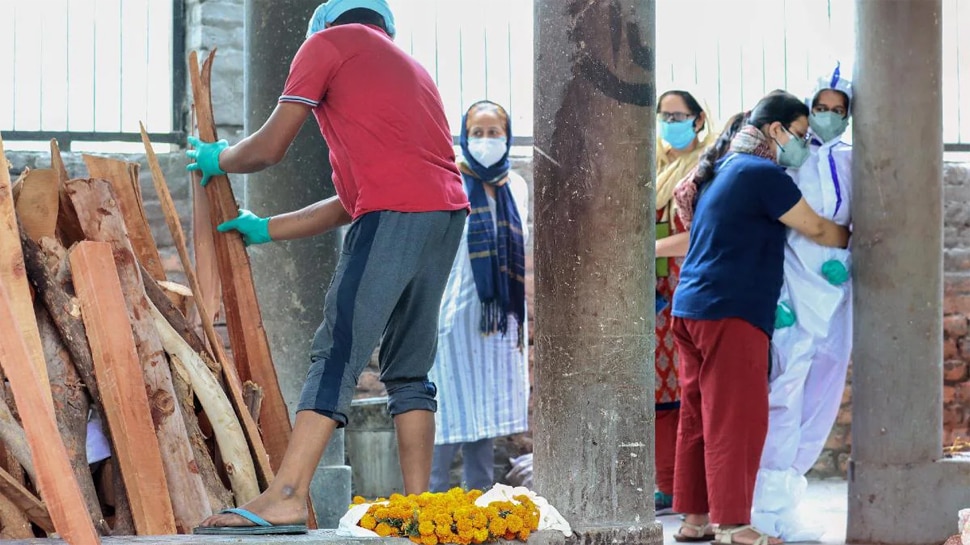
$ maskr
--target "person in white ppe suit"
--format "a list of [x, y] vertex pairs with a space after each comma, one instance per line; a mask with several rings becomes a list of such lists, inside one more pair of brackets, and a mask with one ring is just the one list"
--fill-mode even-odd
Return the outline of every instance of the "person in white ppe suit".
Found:
[[[807, 485], [806, 475], [820, 455], [840, 407], [851, 350], [852, 328], [850, 255], [848, 250], [819, 246], [794, 230], [789, 230], [785, 252], [784, 277], [772, 341], [769, 404], [769, 427], [758, 474], [753, 505], [752, 524], [787, 541], [814, 541], [821, 538], [823, 530], [803, 521], [797, 510]], [[807, 102], [812, 111], [809, 121], [811, 132], [809, 159], [800, 167], [788, 171], [806, 200], [819, 215], [847, 227], [851, 222], [851, 146], [841, 141], [849, 119], [852, 96], [852, 83], [842, 77], [837, 66], [832, 75], [819, 78], [816, 89]]]

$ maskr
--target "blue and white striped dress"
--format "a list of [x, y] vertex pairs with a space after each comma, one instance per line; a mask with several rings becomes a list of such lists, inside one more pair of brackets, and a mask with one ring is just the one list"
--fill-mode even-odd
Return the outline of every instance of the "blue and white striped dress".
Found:
[[[521, 351], [517, 345], [517, 321], [510, 314], [507, 335], [499, 333], [483, 336], [480, 327], [482, 305], [477, 293], [468, 252], [467, 229], [463, 235], [441, 304], [437, 356], [429, 377], [438, 387], [438, 410], [435, 417], [436, 429], [435, 444], [465, 443], [523, 432], [528, 429], [529, 380], [528, 375], [528, 341]], [[523, 238], [528, 241], [528, 189], [524, 179], [510, 171], [509, 185], [523, 224]], [[488, 197], [494, 221], [495, 215], [495, 200]]]

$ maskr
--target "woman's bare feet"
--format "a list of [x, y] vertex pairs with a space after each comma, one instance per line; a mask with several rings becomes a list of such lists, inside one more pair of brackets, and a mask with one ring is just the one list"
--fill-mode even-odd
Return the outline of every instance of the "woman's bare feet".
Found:
[[[306, 498], [295, 493], [291, 487], [284, 486], [277, 490], [271, 486], [267, 491], [240, 507], [257, 515], [275, 526], [295, 524], [305, 524], [307, 516]], [[202, 521], [199, 526], [212, 527], [254, 526], [252, 522], [238, 515], [232, 514], [216, 514]]]

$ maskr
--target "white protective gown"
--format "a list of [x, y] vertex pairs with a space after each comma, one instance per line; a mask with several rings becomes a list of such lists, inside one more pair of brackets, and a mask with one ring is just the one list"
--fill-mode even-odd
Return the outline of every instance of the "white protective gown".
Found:
[[[755, 492], [752, 522], [758, 528], [789, 541], [820, 539], [822, 531], [800, 523], [796, 510], [807, 484], [804, 476], [820, 456], [841, 404], [852, 341], [851, 280], [834, 287], [821, 274], [822, 265], [829, 260], [840, 260], [852, 276], [849, 250], [820, 246], [793, 230], [789, 230], [785, 250], [784, 281], [779, 302], [787, 303], [794, 311], [797, 322], [792, 326], [775, 330], [771, 343], [771, 363], [769, 403], [769, 425]], [[808, 203], [821, 216], [847, 226], [851, 223], [851, 147], [836, 138], [821, 145], [814, 136], [810, 145], [811, 155], [801, 168], [788, 171]]]

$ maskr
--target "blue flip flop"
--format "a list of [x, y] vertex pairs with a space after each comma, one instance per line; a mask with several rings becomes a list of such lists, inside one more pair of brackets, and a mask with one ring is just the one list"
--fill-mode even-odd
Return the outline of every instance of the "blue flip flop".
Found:
[[269, 522], [248, 510], [241, 508], [229, 508], [220, 511], [220, 514], [235, 514], [252, 522], [254, 526], [200, 526], [193, 529], [193, 534], [208, 535], [279, 535], [306, 534], [308, 530], [306, 524], [275, 525]]

